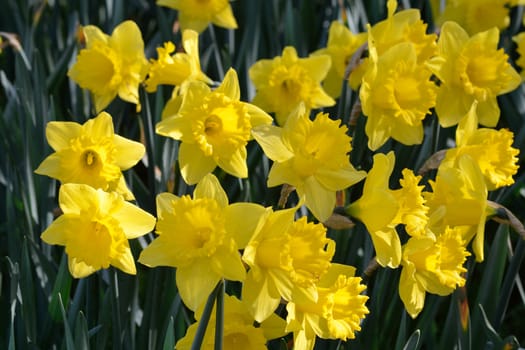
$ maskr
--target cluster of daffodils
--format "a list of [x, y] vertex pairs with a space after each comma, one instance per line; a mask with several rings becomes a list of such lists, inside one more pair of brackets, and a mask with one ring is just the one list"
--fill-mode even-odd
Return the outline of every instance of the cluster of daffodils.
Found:
[[[518, 150], [512, 147], [513, 134], [506, 129], [495, 130], [500, 113], [496, 97], [515, 89], [522, 81], [502, 49], [498, 49], [499, 31], [507, 20], [499, 20], [490, 28], [480, 28], [470, 14], [521, 3], [517, 1], [454, 1], [443, 11], [440, 35], [430, 34], [416, 9], [396, 11], [396, 1], [388, 0], [388, 18], [368, 28], [366, 33], [352, 33], [340, 21], [331, 24], [327, 46], [301, 59], [293, 47], [285, 47], [281, 56], [256, 61], [248, 72], [257, 92], [251, 103], [242, 101], [236, 70], [230, 68], [219, 85], [200, 70], [198, 36], [210, 22], [228, 28], [238, 27], [228, 1], [159, 0], [157, 4], [177, 9], [183, 30], [181, 52], [170, 41], [157, 49], [157, 58], [146, 60], [140, 30], [134, 22], [124, 21], [109, 36], [93, 26], [82, 27], [84, 45], [69, 72], [70, 78], [92, 93], [97, 116], [82, 125], [70, 122], [51, 122], [46, 129], [47, 140], [54, 151], [35, 172], [60, 180], [59, 202], [62, 213], [41, 236], [46, 243], [64, 245], [73, 277], [81, 278], [111, 265], [129, 274], [137, 273], [128, 240], [155, 230], [156, 238], [140, 253], [139, 262], [149, 267], [168, 266], [176, 268], [176, 284], [182, 300], [199, 321], [208, 298], [222, 280], [243, 282], [241, 295], [224, 297], [224, 346], [263, 350], [267, 341], [293, 333], [295, 349], [313, 349], [316, 338], [348, 340], [354, 338], [367, 311], [365, 288], [353, 267], [333, 262], [337, 242], [327, 237], [327, 226], [335, 216], [343, 214], [362, 223], [369, 233], [379, 266], [402, 269], [398, 291], [408, 313], [415, 318], [423, 308], [426, 293], [447, 295], [466, 283], [464, 263], [472, 250], [477, 261], [484, 261], [484, 222], [496, 213], [487, 198], [488, 192], [511, 184], [518, 169]], [[103, 111], [116, 96], [140, 107], [139, 90], [141, 83], [147, 92], [155, 92], [160, 84], [173, 86], [173, 92], [156, 126], [156, 133], [179, 141], [177, 162], [184, 182], [195, 187], [192, 195], [157, 194], [157, 219], [130, 203], [134, 198], [121, 173], [137, 164], [146, 152], [142, 144], [114, 134], [112, 117]], [[267, 181], [268, 188], [282, 185], [297, 192], [298, 203], [286, 208], [286, 197], [278, 210], [255, 203], [232, 203], [213, 172], [218, 168], [234, 177], [248, 178], [247, 144], [255, 140], [272, 162]], [[440, 152], [429, 167], [437, 170], [435, 179], [422, 184], [422, 177], [406, 167], [396, 189], [389, 186], [395, 163], [395, 153], [386, 149], [390, 138], [407, 146], [423, 143], [424, 121], [434, 111], [442, 128], [457, 125], [455, 147]], [[346, 125], [332, 115], [314, 110], [335, 105], [344, 83], [359, 91], [369, 149], [373, 153], [373, 166], [367, 172], [351, 162], [352, 138]], [[357, 184], [362, 184], [362, 196], [335, 211], [338, 194]], [[176, 349], [189, 349], [197, 331], [196, 323], [177, 344]], [[202, 340], [204, 348], [213, 348], [215, 322], [213, 317]], [[524, 52], [525, 36], [515, 36], [519, 54]], [[286, 320], [274, 313], [282, 303], [286, 305]], [[313, 215], [298, 217], [301, 205]], [[524, 54], [516, 64], [523, 65]]]

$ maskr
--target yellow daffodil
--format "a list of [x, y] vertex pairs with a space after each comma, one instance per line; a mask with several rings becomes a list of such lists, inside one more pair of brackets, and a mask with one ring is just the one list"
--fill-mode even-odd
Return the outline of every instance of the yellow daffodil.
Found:
[[48, 244], [63, 245], [68, 256], [69, 270], [74, 278], [83, 278], [101, 269], [106, 269], [111, 265], [129, 274], [136, 274], [135, 263], [127, 240], [136, 238], [150, 232], [156, 223], [153, 216], [128, 202], [115, 192], [108, 193], [83, 184], [65, 184], [60, 187], [59, 194], [59, 204], [63, 214], [56, 219], [42, 234], [41, 239]]
[[282, 55], [271, 59], [263, 59], [256, 62], [249, 70], [249, 75], [256, 88], [256, 94], [252, 102], [268, 112], [275, 112], [276, 120], [279, 125], [284, 125], [290, 113], [303, 102], [308, 114], [311, 109], [335, 105], [335, 101], [321, 88], [321, 82], [326, 76], [331, 66], [330, 55], [317, 55], [306, 58], [299, 58], [294, 47], [289, 46], [284, 48]]
[[93, 95], [97, 112], [103, 110], [117, 95], [125, 101], [136, 104], [140, 107], [138, 91], [139, 84], [144, 80], [147, 73], [148, 63], [144, 53], [144, 45], [141, 33], [134, 21], [125, 21], [115, 28], [110, 37], [95, 26], [89, 25], [82, 28], [86, 43], [86, 47], [80, 51], [75, 63], [68, 72], [68, 76], [74, 80], [81, 87], [90, 91]]
[[440, 123], [444, 127], [456, 125], [463, 116], [467, 114], [474, 101], [478, 101], [478, 117], [481, 124], [493, 128], [499, 120], [500, 112], [496, 97], [514, 90], [521, 82], [520, 76], [508, 62], [508, 57], [502, 49], [498, 49], [499, 31], [496, 27], [487, 31], [478, 33], [470, 37], [464, 29], [455, 22], [445, 22], [442, 27], [438, 43], [439, 55], [430, 61], [429, 66], [437, 77], [441, 80], [436, 101], [436, 110]]
[[295, 298], [287, 304], [287, 330], [294, 332], [294, 349], [310, 350], [314, 348], [316, 336], [325, 339], [340, 339], [344, 341], [355, 338], [355, 332], [361, 330], [360, 324], [362, 320], [369, 312], [365, 304], [369, 297], [360, 294], [367, 288], [361, 283], [361, 278], [354, 277], [355, 267], [333, 263], [327, 273], [322, 277], [317, 286], [319, 296], [316, 301], [302, 297]]
[[443, 11], [436, 21], [439, 26], [447, 21], [453, 21], [457, 23], [467, 31], [470, 35], [488, 30], [494, 27], [502, 30], [508, 27], [510, 23], [510, 19], [509, 15], [510, 7], [520, 4], [525, 4], [523, 0], [512, 1], [506, 0], [456, 0], [452, 1], [446, 1]]
[[[254, 320], [250, 315], [248, 307], [240, 300], [232, 296], [224, 295], [224, 312], [223, 349], [234, 349], [267, 350], [266, 344], [268, 340], [279, 338], [285, 335], [286, 322], [275, 314], [271, 315], [257, 327], [254, 326]], [[175, 347], [178, 350], [188, 350], [192, 348], [192, 343], [195, 337], [202, 314], [203, 305], [195, 312], [195, 318], [197, 322], [191, 325], [188, 329], [185, 336], [178, 341]], [[215, 350], [215, 334], [216, 314], [214, 306], [208, 325], [205, 332], [201, 349], [207, 350]]]
[[207, 174], [211, 172], [218, 166], [228, 173], [237, 177], [244, 178], [248, 177], [246, 144], [252, 139], [251, 132], [252, 128], [260, 125], [271, 124], [272, 120], [270, 116], [256, 106], [240, 101], [240, 93], [238, 79], [235, 70], [229, 69], [222, 83], [217, 89], [212, 91], [207, 85], [199, 81], [190, 82], [185, 93], [180, 100], [180, 108], [174, 108], [176, 114], [164, 118], [156, 125], [156, 132], [161, 135], [171, 137], [182, 142], [179, 151], [179, 162], [183, 178], [189, 184], [195, 184]]
[[484, 230], [487, 213], [487, 187], [483, 176], [476, 162], [466, 153], [457, 158], [454, 168], [444, 165], [439, 167], [435, 182], [430, 180], [432, 192], [423, 192], [429, 208], [429, 228], [434, 232], [443, 232], [446, 226], [453, 227], [460, 226], [463, 230], [463, 238], [467, 243], [475, 236], [472, 246], [477, 261], [481, 262], [484, 258]]
[[425, 204], [426, 201], [423, 196], [422, 191], [424, 187], [423, 185], [418, 185], [421, 178], [421, 176], [415, 176], [412, 170], [408, 169], [403, 169], [402, 173], [403, 177], [399, 180], [401, 188], [393, 192], [399, 204], [399, 209], [396, 218], [392, 221], [396, 224], [404, 224], [407, 233], [412, 236], [420, 236], [425, 234], [425, 230], [428, 220], [428, 213], [429, 209]]
[[522, 32], [517, 35], [513, 37], [513, 41], [515, 42], [517, 46], [516, 50], [519, 56], [517, 60], [516, 59], [516, 63], [521, 69], [521, 73], [520, 73], [522, 80], [525, 80], [525, 32]]
[[[436, 34], [427, 34], [427, 25], [420, 18], [420, 11], [416, 9], [407, 9], [395, 13], [397, 6], [397, 0], [387, 0], [388, 18], [375, 24], [368, 30], [369, 36], [372, 36], [375, 49], [378, 57], [394, 46], [400, 43], [413, 43], [415, 50], [417, 63], [421, 64], [437, 53], [436, 38]], [[365, 58], [350, 77], [350, 84], [353, 89], [357, 89], [361, 82], [363, 76], [369, 69], [370, 60]]]
[[157, 90], [157, 86], [163, 84], [176, 86], [180, 86], [183, 82], [191, 80], [199, 80], [208, 84], [212, 83], [211, 79], [206, 76], [201, 70], [198, 47], [198, 33], [192, 30], [185, 30], [183, 33], [183, 47], [186, 52], [179, 52], [171, 55], [175, 50], [175, 46], [170, 42], [166, 42], [162, 48], [157, 48], [158, 59], [151, 59], [147, 78], [145, 82], [147, 92], [153, 92]]
[[261, 146], [266, 155], [274, 162], [268, 176], [268, 186], [271, 187], [283, 184], [288, 184], [295, 187], [299, 196], [304, 199], [306, 206], [310, 209], [317, 219], [324, 222], [332, 213], [335, 206], [336, 196], [336, 191], [345, 189], [363, 179], [367, 174], [363, 171], [357, 171], [350, 163], [348, 154], [351, 150], [351, 139], [347, 134], [347, 128], [338, 121], [331, 120], [327, 114], [319, 113], [312, 122], [303, 109], [299, 108], [291, 114], [288, 121], [284, 127], [270, 126], [259, 127], [253, 130], [254, 137]]
[[101, 112], [97, 117], [89, 120], [83, 125], [73, 122], [49, 122], [46, 128], [46, 135], [48, 142], [55, 152], [46, 158], [35, 171], [38, 174], [45, 175], [57, 179], [63, 183], [81, 183], [107, 191], [116, 191], [123, 195], [128, 201], [134, 198], [126, 185], [121, 171], [133, 167], [143, 156], [145, 152], [144, 146], [140, 143], [126, 139], [114, 133], [112, 118], [107, 112]]
[[228, 0], [157, 0], [157, 5], [164, 6], [178, 10], [178, 19], [183, 30], [187, 29], [191, 29], [199, 33], [205, 30], [207, 26], [211, 23], [224, 28], [235, 29], [237, 28], [237, 23]]
[[381, 266], [388, 266], [395, 269], [399, 264], [401, 260], [401, 245], [399, 237], [395, 229], [394, 219], [395, 219], [399, 210], [399, 204], [394, 191], [389, 189], [389, 178], [394, 168], [395, 158], [393, 150], [386, 155], [379, 153], [374, 155], [374, 163], [372, 168], [369, 172], [364, 184], [363, 195], [356, 201], [350, 204], [346, 209], [347, 213], [352, 217], [356, 218], [363, 222], [371, 236], [376, 252], [376, 259]]
[[330, 25], [327, 44], [326, 48], [315, 51], [312, 55], [330, 55], [332, 64], [323, 82], [323, 88], [331, 97], [336, 98], [341, 94], [342, 85], [345, 74], [352, 57], [356, 52], [367, 40], [367, 34], [363, 33], [353, 34], [345, 25], [338, 21], [333, 21]]
[[452, 228], [446, 227], [444, 231], [436, 237], [429, 235], [410, 238], [407, 244], [403, 246], [402, 270], [399, 285], [399, 293], [407, 311], [414, 319], [423, 308], [426, 292], [443, 296], [452, 293], [456, 288], [465, 285], [465, 279], [463, 275], [467, 270], [463, 267], [466, 257], [471, 254], [466, 251], [465, 242], [461, 239], [461, 234]]
[[368, 117], [365, 129], [368, 139], [368, 147], [375, 151], [385, 143], [390, 137], [406, 145], [421, 144], [424, 135], [422, 121], [434, 105], [436, 98], [436, 85], [430, 81], [431, 72], [422, 65], [417, 63], [416, 47], [411, 43], [407, 42], [395, 45], [379, 56], [374, 45], [374, 37], [370, 33], [369, 40], [370, 61], [368, 69], [363, 78], [360, 91], [363, 113]]
[[456, 147], [451, 149], [447, 150], [446, 155], [441, 164], [446, 167], [454, 167], [460, 156], [467, 153], [478, 165], [484, 177], [488, 190], [494, 190], [514, 183], [513, 175], [517, 174], [518, 168], [518, 158], [519, 150], [512, 147], [514, 133], [506, 129], [497, 130], [486, 128], [477, 128], [478, 123], [476, 111], [477, 103], [475, 102], [465, 117], [459, 123], [456, 133]]
[[229, 205], [227, 196], [214, 175], [208, 174], [197, 184], [192, 197], [186, 195], [179, 197], [169, 193], [162, 193], [157, 196], [158, 223], [156, 229], [158, 236], [151, 244], [142, 251], [138, 261], [150, 267], [168, 266], [177, 267], [176, 283], [183, 302], [192, 310], [196, 310], [206, 299], [221, 279], [243, 281], [246, 274], [238, 249], [242, 249], [248, 241], [265, 209], [258, 205], [250, 203], [238, 203]]
[[250, 306], [250, 310], [256, 321], [261, 322], [271, 315], [278, 306], [282, 298], [290, 301], [293, 294], [300, 295], [310, 299], [317, 300], [317, 290], [315, 286], [319, 279], [328, 269], [335, 250], [334, 242], [326, 237], [326, 228], [321, 224], [307, 223], [304, 217], [298, 221], [293, 221], [296, 208], [273, 212], [269, 209], [257, 226], [257, 230], [245, 248], [243, 255], [243, 260], [250, 268], [243, 286], [242, 295], [243, 300]]

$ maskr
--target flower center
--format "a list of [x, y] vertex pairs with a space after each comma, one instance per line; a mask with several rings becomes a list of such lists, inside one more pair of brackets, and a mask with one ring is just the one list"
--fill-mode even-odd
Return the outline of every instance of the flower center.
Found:
[[66, 246], [66, 253], [70, 256], [75, 257], [79, 260], [96, 269], [105, 268], [109, 268], [111, 256], [112, 235], [109, 228], [104, 224], [100, 222], [80, 219], [77, 226], [69, 236]]
[[88, 150], [83, 153], [82, 157], [84, 161], [84, 164], [89, 168], [96, 167], [99, 163], [98, 157], [97, 153], [91, 150]]

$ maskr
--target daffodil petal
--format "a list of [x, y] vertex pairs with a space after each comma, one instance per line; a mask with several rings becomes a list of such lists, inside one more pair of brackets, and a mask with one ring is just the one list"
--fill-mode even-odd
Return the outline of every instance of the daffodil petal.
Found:
[[179, 161], [181, 169], [181, 173], [187, 184], [195, 184], [201, 180], [206, 174], [211, 173], [217, 164], [214, 161], [212, 157], [206, 157], [200, 148], [195, 145], [182, 142], [180, 146], [179, 151]]
[[232, 68], [230, 68], [225, 75], [221, 85], [214, 91], [222, 93], [227, 96], [231, 99], [235, 101], [240, 100], [240, 90], [236, 71]]
[[69, 270], [71, 274], [74, 278], [83, 278], [88, 276], [92, 274], [97, 270], [91, 266], [88, 265], [81, 261], [77, 261], [77, 259], [73, 257], [68, 257], [68, 264]]
[[305, 204], [319, 221], [324, 222], [332, 215], [336, 200], [335, 192], [325, 188], [313, 177], [308, 177], [303, 186], [297, 189], [299, 196], [305, 195]]
[[193, 199], [204, 198], [211, 198], [215, 199], [220, 206], [224, 208], [228, 207], [228, 198], [224, 190], [220, 184], [217, 178], [212, 174], [206, 174], [199, 182], [195, 188], [193, 195]]
[[244, 249], [254, 233], [262, 218], [268, 213], [268, 209], [258, 204], [252, 203], [235, 203], [228, 206], [225, 210], [225, 216], [226, 230], [232, 235], [236, 242], [239, 249]]
[[71, 217], [67, 215], [62, 215], [52, 222], [52, 223], [41, 235], [41, 239], [45, 242], [49, 244], [56, 245], [66, 245], [69, 234], [71, 234], [73, 230], [74, 232], [75, 222], [79, 220]]
[[139, 237], [153, 230], [156, 221], [154, 216], [134, 205], [128, 202], [123, 202], [122, 207], [116, 212], [112, 216], [118, 220], [127, 238], [132, 239]]
[[111, 260], [111, 265], [112, 265], [117, 268], [124, 272], [132, 275], [136, 275], [136, 268], [133, 256], [129, 247], [130, 246], [127, 246], [124, 251], [115, 258]]
[[77, 137], [81, 129], [81, 125], [77, 123], [73, 122], [60, 122], [52, 121], [47, 124], [46, 129], [46, 137], [49, 144], [53, 150], [58, 151], [70, 147], [70, 139]]
[[205, 260], [196, 260], [194, 263], [183, 268], [178, 268], [176, 272], [176, 282], [181, 298], [187, 307], [194, 311], [205, 302], [221, 278], [222, 277], [208, 267], [209, 262]]
[[283, 143], [282, 138], [282, 128], [270, 125], [261, 125], [252, 129], [252, 134], [254, 138], [261, 147], [268, 158], [276, 162], [283, 162], [293, 157], [294, 155], [292, 151]]

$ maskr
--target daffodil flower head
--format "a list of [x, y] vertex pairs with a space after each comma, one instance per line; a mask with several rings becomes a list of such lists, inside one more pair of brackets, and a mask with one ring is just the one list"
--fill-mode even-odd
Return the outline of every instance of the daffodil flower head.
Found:
[[401, 245], [399, 237], [395, 229], [396, 224], [394, 220], [398, 214], [400, 206], [393, 190], [389, 189], [389, 178], [393, 170], [395, 161], [395, 156], [393, 150], [386, 155], [379, 153], [374, 155], [374, 163], [366, 178], [362, 196], [356, 201], [347, 206], [346, 211], [349, 215], [363, 222], [371, 236], [376, 252], [376, 259], [381, 266], [388, 266], [395, 269], [399, 264], [401, 259]]
[[478, 128], [476, 109], [478, 102], [474, 102], [471, 108], [467, 114], [459, 123], [456, 133], [456, 147], [447, 150], [446, 155], [441, 164], [446, 167], [454, 167], [460, 156], [467, 153], [478, 165], [484, 177], [488, 191], [494, 190], [514, 183], [513, 175], [517, 173], [519, 166], [517, 166], [519, 150], [512, 147], [514, 133], [506, 129], [497, 130], [488, 128]]
[[[224, 312], [223, 349], [242, 349], [267, 350], [266, 344], [269, 340], [278, 338], [285, 335], [286, 322], [274, 313], [268, 319], [262, 322], [259, 327], [255, 327], [253, 318], [250, 315], [247, 305], [242, 301], [233, 296], [224, 295]], [[199, 322], [202, 316], [204, 305], [201, 305], [195, 313], [196, 322], [189, 327], [185, 336], [178, 341], [175, 348], [179, 350], [188, 350], [192, 348], [192, 343], [196, 335]], [[215, 342], [216, 307], [215, 305], [205, 332], [201, 349], [210, 350], [216, 349]]]
[[360, 91], [363, 113], [368, 117], [365, 131], [368, 137], [368, 147], [372, 150], [376, 150], [384, 144], [390, 137], [406, 145], [412, 145], [421, 143], [424, 135], [422, 121], [436, 102], [436, 86], [430, 79], [431, 73], [424, 65], [418, 64], [415, 46], [409, 42], [400, 43], [393, 46], [382, 54], [378, 55], [372, 34], [369, 34], [369, 44], [370, 56], [369, 67], [362, 80], [362, 85]]
[[166, 42], [163, 47], [157, 48], [158, 59], [151, 59], [147, 78], [145, 82], [147, 92], [153, 92], [157, 90], [157, 86], [162, 84], [178, 86], [189, 80], [199, 80], [211, 85], [212, 81], [201, 71], [198, 47], [198, 33], [192, 30], [185, 30], [183, 33], [183, 47], [186, 52], [181, 52], [171, 55], [175, 50], [175, 45], [170, 42]]
[[150, 267], [168, 266], [177, 267], [176, 283], [183, 302], [192, 310], [196, 310], [207, 298], [221, 278], [236, 281], [243, 281], [246, 274], [238, 249], [242, 249], [255, 229], [256, 224], [265, 211], [263, 207], [249, 203], [237, 203], [229, 206], [227, 196], [214, 175], [208, 173], [196, 186], [192, 198], [187, 195], [179, 197], [169, 193], [162, 193], [157, 196], [158, 223], [156, 229], [158, 236], [151, 244], [142, 251], [138, 261]]
[[444, 231], [436, 237], [432, 234], [410, 238], [403, 248], [402, 270], [399, 285], [399, 293], [408, 313], [415, 319], [423, 308], [426, 292], [443, 296], [452, 293], [456, 288], [465, 285], [464, 273], [468, 270], [462, 266], [470, 254], [466, 249], [461, 233], [457, 229], [446, 227]]
[[345, 25], [338, 21], [334, 21], [330, 24], [327, 47], [316, 51], [311, 55], [330, 55], [332, 63], [326, 77], [323, 81], [323, 88], [331, 97], [336, 98], [340, 96], [342, 87], [342, 83], [349, 65], [353, 56], [362, 45], [366, 43], [367, 37], [367, 33], [363, 33], [353, 34]]
[[311, 109], [335, 105], [335, 101], [322, 89], [321, 83], [326, 76], [331, 66], [330, 55], [313, 55], [307, 58], [299, 58], [294, 47], [288, 46], [283, 49], [282, 56], [278, 56], [272, 59], [263, 59], [256, 62], [249, 70], [249, 75], [256, 88], [256, 94], [252, 102], [268, 112], [275, 112], [276, 120], [279, 125], [284, 125], [290, 113], [302, 103], [305, 105], [307, 115]]
[[126, 170], [134, 166], [144, 156], [145, 148], [141, 143], [129, 140], [114, 133], [112, 118], [107, 112], [101, 112], [97, 117], [89, 120], [82, 125], [74, 122], [49, 122], [46, 128], [46, 135], [48, 142], [55, 152], [46, 158], [35, 171], [35, 173], [48, 176], [56, 179], [63, 183], [81, 183], [107, 191], [116, 191], [123, 195], [128, 200], [134, 199], [133, 195], [126, 185], [121, 170]]
[[75, 63], [68, 72], [68, 76], [74, 80], [81, 87], [88, 90], [93, 94], [96, 111], [100, 113], [117, 95], [123, 100], [135, 104], [140, 108], [138, 89], [139, 85], [144, 79], [147, 73], [148, 63], [144, 53], [144, 45], [141, 33], [134, 21], [125, 21], [118, 25], [109, 37], [96, 26], [89, 25], [82, 28], [86, 46], [78, 55]]
[[244, 178], [248, 176], [246, 161], [247, 154], [246, 145], [252, 138], [251, 131], [254, 127], [265, 124], [271, 124], [272, 118], [266, 113], [257, 107], [248, 103], [241, 102], [238, 79], [235, 70], [230, 69], [219, 87], [212, 91], [207, 85], [200, 81], [193, 81], [188, 84], [179, 106], [173, 109], [177, 114], [168, 116], [156, 125], [156, 132], [161, 135], [171, 137], [182, 142], [179, 151], [179, 162], [184, 180], [189, 184], [195, 184], [207, 174], [211, 172], [218, 166], [228, 173], [237, 177]]
[[484, 230], [487, 213], [487, 187], [482, 173], [475, 160], [467, 154], [462, 154], [456, 161], [456, 166], [451, 167], [444, 164], [439, 167], [435, 182], [430, 180], [432, 192], [423, 192], [429, 208], [429, 228], [434, 232], [443, 232], [447, 226], [454, 228], [459, 227], [465, 229], [464, 238], [467, 243], [474, 237], [472, 245], [477, 261], [481, 262], [484, 258]]
[[157, 0], [157, 5], [169, 7], [178, 11], [178, 18], [182, 30], [189, 29], [193, 30], [199, 33], [204, 31], [209, 24], [212, 23], [218, 26], [230, 29], [237, 29], [237, 24], [231, 6], [228, 0]]
[[453, 21], [459, 24], [471, 35], [488, 30], [494, 27], [502, 30], [508, 27], [510, 23], [510, 19], [509, 15], [510, 7], [525, 3], [521, 0], [516, 1], [502, 0], [456, 0], [454, 1], [447, 1], [442, 13], [436, 20], [437, 24], [440, 25], [447, 21]]
[[334, 263], [318, 283], [319, 298], [315, 301], [302, 297], [295, 297], [287, 305], [287, 331], [294, 331], [294, 348], [299, 349], [313, 350], [316, 336], [325, 339], [340, 339], [344, 341], [355, 338], [355, 332], [361, 330], [361, 320], [370, 312], [365, 304], [369, 297], [361, 294], [366, 288], [361, 282], [361, 278], [354, 277], [355, 271], [354, 267]]
[[456, 125], [463, 116], [467, 114], [474, 101], [478, 101], [477, 111], [480, 124], [493, 128], [499, 120], [500, 112], [496, 97], [514, 90], [521, 82], [521, 78], [508, 61], [508, 57], [502, 49], [498, 49], [499, 30], [495, 28], [469, 36], [461, 26], [454, 22], [445, 22], [442, 27], [438, 43], [439, 55], [431, 59], [428, 66], [441, 81], [438, 91], [436, 102], [436, 110], [440, 123], [444, 127]]
[[332, 213], [335, 206], [336, 196], [336, 191], [343, 190], [360, 181], [366, 176], [366, 172], [356, 170], [350, 163], [348, 154], [351, 150], [351, 139], [347, 134], [347, 128], [338, 121], [332, 120], [326, 113], [318, 113], [314, 120], [309, 119], [304, 109], [298, 108], [290, 115], [289, 119], [284, 127], [270, 126], [259, 127], [253, 130], [254, 137], [261, 146], [266, 155], [274, 162], [268, 176], [268, 187], [288, 184], [295, 187], [299, 196], [304, 199], [304, 203], [319, 221], [326, 221]]
[[59, 204], [63, 214], [56, 219], [41, 235], [41, 239], [48, 244], [63, 245], [68, 256], [68, 263], [70, 272], [74, 278], [83, 278], [101, 269], [106, 269], [111, 265], [129, 274], [136, 274], [136, 269], [129, 245], [127, 240], [141, 236], [151, 231], [156, 223], [153, 216], [128, 202], [115, 192], [110, 193], [95, 189], [85, 184], [65, 184], [60, 187], [59, 194]]

